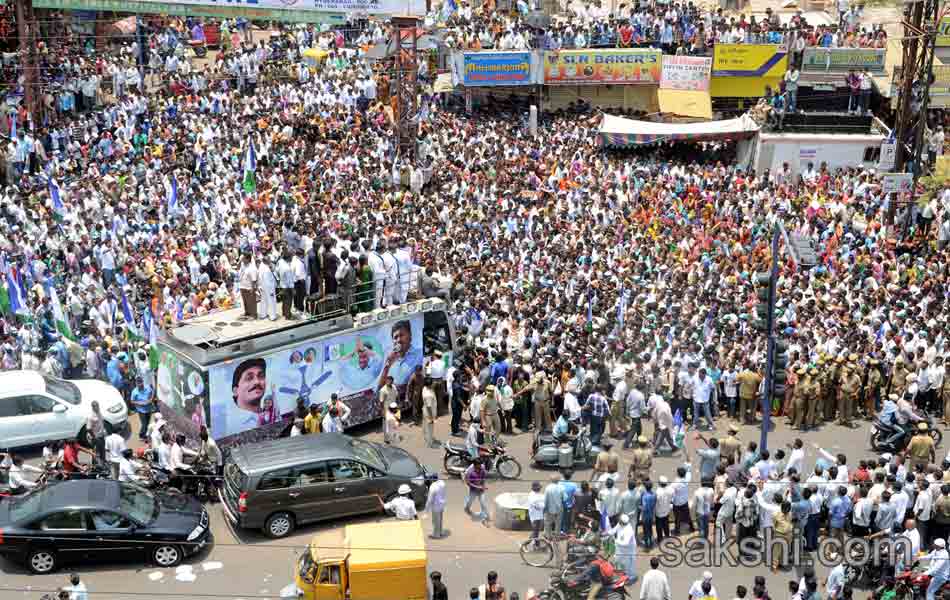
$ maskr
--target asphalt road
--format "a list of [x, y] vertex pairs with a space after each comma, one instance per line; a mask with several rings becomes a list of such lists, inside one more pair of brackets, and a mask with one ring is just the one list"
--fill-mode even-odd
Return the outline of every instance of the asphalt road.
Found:
[[[276, 597], [282, 587], [291, 581], [295, 559], [315, 534], [350, 523], [386, 520], [381, 515], [304, 527], [285, 540], [273, 541], [255, 531], [235, 531], [225, 520], [217, 503], [209, 506], [214, 544], [176, 569], [161, 569], [135, 561], [125, 563], [75, 567], [89, 587], [90, 599], [145, 598], [216, 598], [243, 599]], [[509, 592], [517, 591], [523, 599], [528, 588], [544, 589], [548, 579], [549, 569], [529, 567], [522, 562], [517, 547], [527, 536], [526, 532], [505, 531], [474, 521], [463, 512], [464, 490], [460, 480], [448, 480], [448, 505], [445, 515], [445, 526], [452, 534], [438, 542], [427, 538], [430, 570], [440, 570], [453, 598], [468, 598], [467, 589], [484, 582], [486, 572], [495, 570]], [[798, 576], [790, 572], [771, 573], [765, 568], [750, 569], [692, 563], [663, 569], [670, 575], [674, 598], [684, 599], [689, 587], [705, 568], [712, 571], [720, 599], [732, 599], [737, 584], [751, 588], [753, 575], [765, 575], [773, 598], [785, 598], [787, 581]], [[805, 437], [807, 450], [805, 468], [811, 469], [818, 454], [810, 445], [815, 442], [832, 452], [845, 452], [850, 465], [873, 454], [868, 448], [868, 423], [861, 421], [855, 430], [829, 424]], [[36, 598], [65, 584], [70, 568], [48, 576], [32, 576], [20, 565], [0, 558], [0, 599]], [[520, 481], [490, 481], [489, 494], [492, 498], [503, 492], [528, 492], [531, 479], [546, 482], [552, 472], [529, 467], [531, 433], [509, 436], [508, 449], [525, 467]], [[423, 448], [421, 429], [403, 426], [404, 446], [428, 466], [442, 471], [442, 449]], [[787, 428], [781, 418], [769, 438], [769, 448], [779, 448], [802, 435]], [[683, 458], [661, 457], [654, 460], [653, 481], [664, 475], [671, 477]], [[741, 427], [740, 438], [744, 441], [760, 439], [758, 427]], [[436, 425], [437, 438], [447, 439], [449, 417], [440, 417]], [[641, 574], [649, 568], [649, 555], [641, 550], [637, 556], [637, 572]], [[381, 441], [381, 434], [371, 426], [356, 433], [364, 438]], [[716, 424], [721, 433], [730, 422], [722, 418]], [[579, 471], [574, 479], [590, 478], [589, 471]], [[422, 518], [427, 534], [432, 527], [427, 515]], [[645, 423], [645, 429], [652, 432], [652, 424]], [[818, 567], [821, 578], [827, 569]], [[624, 452], [625, 463], [629, 461], [629, 453]], [[856, 595], [866, 598], [866, 591]]]

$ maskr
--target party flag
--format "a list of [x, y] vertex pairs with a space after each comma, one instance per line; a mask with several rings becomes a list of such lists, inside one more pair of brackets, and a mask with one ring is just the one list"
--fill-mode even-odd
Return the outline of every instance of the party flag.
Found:
[[177, 178], [172, 174], [171, 179], [167, 202], [168, 211], [173, 212], [177, 208], [178, 200], [178, 187]]
[[251, 140], [248, 147], [245, 159], [244, 170], [244, 177], [243, 186], [246, 193], [251, 194], [256, 191], [256, 155], [253, 140]]
[[44, 283], [44, 287], [48, 296], [49, 296], [56, 328], [64, 337], [75, 341], [75, 337], [71, 329], [60, 301], [56, 287], [53, 284], [53, 277], [48, 277]]
[[59, 186], [55, 180], [51, 178], [48, 179], [48, 184], [55, 220], [61, 222], [64, 220], [65, 208], [62, 202]]
[[129, 339], [136, 340], [142, 340], [142, 335], [135, 321], [134, 315], [124, 290], [123, 289], [121, 299], [121, 306], [122, 312], [126, 325], [126, 329]]

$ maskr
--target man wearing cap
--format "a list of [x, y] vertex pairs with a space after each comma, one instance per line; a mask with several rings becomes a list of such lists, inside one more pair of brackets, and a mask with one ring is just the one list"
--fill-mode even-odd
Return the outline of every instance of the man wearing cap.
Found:
[[751, 369], [751, 361], [747, 360], [744, 368], [737, 377], [739, 384], [740, 407], [739, 412], [739, 419], [746, 423], [752, 423], [755, 419], [755, 399], [762, 381], [762, 376]]
[[628, 473], [628, 478], [632, 481], [641, 482], [647, 479], [652, 466], [652, 453], [649, 448], [647, 438], [642, 435], [638, 437], [638, 448], [633, 451], [630, 465]]
[[415, 502], [410, 496], [411, 492], [411, 487], [407, 484], [401, 484], [398, 489], [398, 496], [389, 502], [384, 503], [383, 507], [388, 512], [393, 512], [398, 520], [412, 520], [417, 519], [417, 514]]
[[821, 382], [821, 387], [824, 398], [824, 421], [829, 422], [833, 421], [835, 417], [836, 405], [838, 397], [837, 386], [838, 388], [840, 366], [843, 362], [844, 358], [840, 356], [826, 365]]
[[855, 404], [861, 388], [861, 379], [857, 372], [857, 364], [856, 366], [857, 355], [852, 354], [849, 358], [849, 362], [843, 365], [840, 378], [840, 383], [838, 391], [838, 423], [843, 426], [852, 427], [852, 417]]
[[791, 392], [791, 397], [790, 408], [788, 416], [788, 424], [793, 425], [796, 429], [801, 429], [805, 419], [806, 408], [805, 403], [805, 383], [807, 375], [807, 368], [803, 365], [801, 365], [794, 371], [797, 376], [797, 382]]
[[635, 569], [636, 547], [637, 543], [635, 533], [635, 529], [628, 514], [621, 514], [619, 518], [619, 523], [609, 532], [614, 536], [616, 549], [615, 556], [617, 561], [628, 578], [628, 584], [633, 585], [638, 579]]
[[926, 592], [926, 600], [935, 600], [936, 594], [950, 579], [950, 556], [947, 551], [945, 540], [939, 538], [933, 541], [933, 550], [926, 556], [922, 560], [927, 562], [928, 566], [926, 573], [931, 579]]
[[907, 376], [913, 371], [908, 365], [903, 354], [899, 354], [895, 360], [889, 387], [889, 393], [893, 393], [898, 395], [902, 395], [905, 389]]
[[731, 456], [737, 464], [741, 458], [741, 441], [737, 438], [738, 428], [736, 425], [729, 425], [727, 436], [719, 440], [719, 447], [722, 462], [727, 464]]
[[867, 378], [865, 387], [864, 406], [864, 417], [869, 420], [873, 420], [881, 401], [881, 390], [883, 382], [883, 377], [881, 369], [880, 362], [876, 357], [869, 360], [867, 371]]
[[918, 467], [925, 467], [931, 463], [935, 462], [935, 443], [928, 430], [928, 426], [926, 422], [921, 422], [917, 424], [917, 432], [910, 441], [907, 448], [907, 453], [910, 459], [910, 467], [913, 472], [916, 472]]
[[[718, 598], [718, 596], [715, 588], [712, 584], [712, 573], [708, 571], [703, 571], [702, 578], [693, 582], [688, 592], [689, 600], [698, 600], [706, 596], [714, 598]], [[703, 584], [708, 582], [711, 587], [709, 594], [703, 593]]]

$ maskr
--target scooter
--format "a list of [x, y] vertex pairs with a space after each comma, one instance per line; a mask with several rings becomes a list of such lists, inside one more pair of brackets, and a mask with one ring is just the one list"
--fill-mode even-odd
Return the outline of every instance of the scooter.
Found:
[[566, 468], [589, 468], [593, 466], [600, 451], [599, 447], [592, 444], [587, 427], [583, 427], [579, 429], [576, 439], [572, 442], [558, 442], [550, 431], [540, 431], [536, 434], [532, 448], [532, 462], [539, 467]]
[[[512, 480], [520, 478], [522, 467], [516, 459], [508, 454], [501, 442], [497, 442], [489, 446], [487, 453], [480, 454], [487, 472], [497, 472], [502, 478]], [[473, 461], [467, 447], [446, 442], [442, 444], [445, 452], [443, 464], [446, 472], [460, 478]]]

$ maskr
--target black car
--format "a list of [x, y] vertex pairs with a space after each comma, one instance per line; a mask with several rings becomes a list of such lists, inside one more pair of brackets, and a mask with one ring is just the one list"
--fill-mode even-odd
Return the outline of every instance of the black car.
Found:
[[209, 540], [209, 517], [202, 505], [189, 496], [176, 493], [152, 492], [131, 484], [110, 480], [72, 480], [52, 484], [23, 496], [0, 503], [0, 553], [22, 562], [34, 573], [41, 574], [52, 572], [62, 563], [73, 563], [91, 560], [123, 560], [137, 555], [162, 567], [174, 567], [185, 557], [198, 552]]
[[383, 511], [383, 503], [395, 497], [400, 486], [408, 485], [417, 506], [425, 502], [427, 491], [427, 471], [419, 461], [403, 449], [379, 444], [337, 433], [322, 433], [314, 435], [304, 435], [239, 446], [232, 449], [224, 468], [224, 484], [219, 492], [223, 511], [230, 522], [242, 528], [260, 529], [273, 539], [288, 536], [299, 524]]

